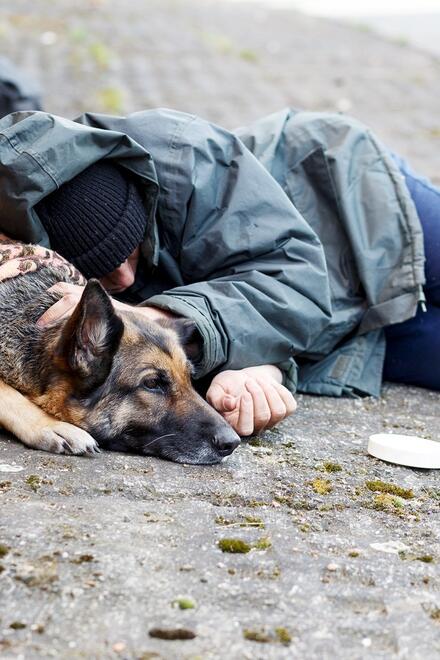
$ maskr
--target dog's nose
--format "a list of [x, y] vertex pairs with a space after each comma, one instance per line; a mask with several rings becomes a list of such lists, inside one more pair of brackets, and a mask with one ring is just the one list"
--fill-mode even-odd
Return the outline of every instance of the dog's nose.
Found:
[[228, 428], [216, 433], [212, 440], [213, 445], [221, 456], [228, 456], [237, 448], [240, 443], [240, 439], [239, 437], [232, 428]]

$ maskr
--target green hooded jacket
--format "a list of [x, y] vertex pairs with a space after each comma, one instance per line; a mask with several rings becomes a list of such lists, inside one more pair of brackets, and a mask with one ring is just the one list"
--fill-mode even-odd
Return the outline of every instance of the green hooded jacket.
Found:
[[88, 113], [73, 121], [40, 112], [11, 114], [0, 121], [0, 229], [10, 237], [49, 246], [48, 237], [33, 207], [48, 194], [100, 158], [113, 159], [137, 177], [144, 199], [148, 222], [135, 284], [124, 295], [129, 302], [151, 304], [194, 319], [203, 341], [203, 352], [195, 366], [196, 379], [223, 370], [265, 363], [278, 364], [290, 389], [332, 395], [379, 394], [385, 346], [382, 327], [411, 318], [423, 298], [424, 264], [422, 229], [402, 177], [386, 150], [362, 124], [345, 116], [285, 110], [232, 133], [192, 115], [164, 109], [139, 112], [124, 118]]

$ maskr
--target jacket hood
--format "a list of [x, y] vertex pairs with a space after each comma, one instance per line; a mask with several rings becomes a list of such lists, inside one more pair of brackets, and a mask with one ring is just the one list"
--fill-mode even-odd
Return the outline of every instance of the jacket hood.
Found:
[[0, 120], [0, 179], [2, 228], [9, 236], [25, 242], [38, 244], [50, 247], [49, 238], [34, 208], [38, 202], [98, 160], [112, 159], [137, 177], [148, 221], [142, 252], [150, 257], [153, 265], [156, 261], [156, 238], [155, 214], [159, 189], [155, 166], [150, 153], [126, 134], [80, 123], [86, 116], [74, 121], [44, 112], [15, 112]]

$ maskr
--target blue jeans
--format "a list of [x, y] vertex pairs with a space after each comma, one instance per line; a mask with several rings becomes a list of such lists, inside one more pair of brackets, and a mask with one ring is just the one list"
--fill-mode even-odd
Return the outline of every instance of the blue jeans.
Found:
[[404, 160], [394, 154], [393, 157], [405, 178], [406, 183], [418, 213], [423, 229], [426, 260], [425, 268], [426, 282], [424, 289], [427, 302], [427, 312], [419, 309], [415, 317], [403, 323], [390, 326], [385, 330], [387, 343], [383, 377], [386, 380], [415, 385], [440, 391], [440, 189], [435, 187], [430, 181], [414, 173]]

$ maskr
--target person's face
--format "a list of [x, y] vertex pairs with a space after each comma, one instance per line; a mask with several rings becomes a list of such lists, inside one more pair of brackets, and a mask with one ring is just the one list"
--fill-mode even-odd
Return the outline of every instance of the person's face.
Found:
[[110, 273], [101, 278], [100, 281], [104, 288], [111, 293], [119, 293], [131, 286], [134, 282], [141, 249], [138, 246], [123, 264]]

